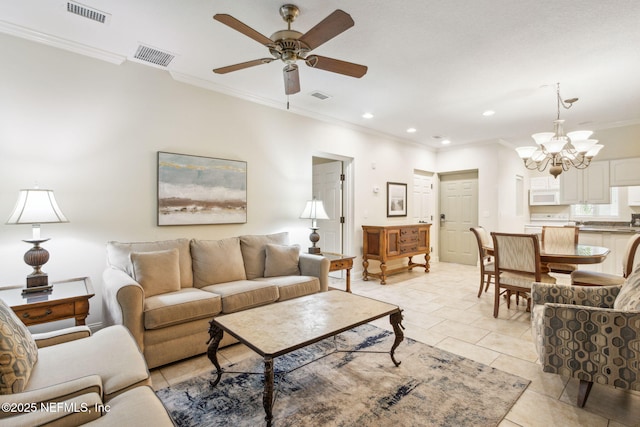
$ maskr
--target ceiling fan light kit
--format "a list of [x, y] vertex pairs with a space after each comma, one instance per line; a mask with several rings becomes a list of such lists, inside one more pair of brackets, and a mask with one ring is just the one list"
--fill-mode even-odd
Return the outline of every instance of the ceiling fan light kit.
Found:
[[368, 68], [362, 65], [317, 55], [309, 55], [309, 52], [335, 37], [353, 26], [354, 22], [350, 15], [340, 9], [336, 10], [304, 34], [291, 28], [291, 24], [299, 14], [299, 10], [297, 6], [290, 4], [284, 4], [279, 10], [281, 16], [287, 24], [287, 29], [276, 31], [268, 38], [230, 15], [224, 14], [216, 14], [213, 18], [218, 21], [264, 45], [268, 48], [272, 58], [264, 58], [213, 69], [214, 73], [223, 74], [279, 60], [285, 63], [283, 74], [286, 96], [300, 92], [299, 70], [296, 61], [301, 60], [309, 67], [357, 78], [364, 76]]
[[593, 132], [585, 130], [570, 132], [565, 135], [563, 127], [565, 121], [560, 119], [560, 106], [566, 109], [570, 109], [579, 98], [573, 98], [562, 100], [559, 89], [559, 82], [556, 86], [557, 112], [557, 117], [554, 123], [554, 131], [538, 133], [531, 135], [538, 146], [517, 147], [516, 151], [528, 169], [542, 172], [550, 165], [549, 171], [556, 179], [563, 171], [567, 171], [572, 167], [578, 169], [584, 169], [588, 167], [593, 159], [603, 147], [597, 140], [589, 139]]

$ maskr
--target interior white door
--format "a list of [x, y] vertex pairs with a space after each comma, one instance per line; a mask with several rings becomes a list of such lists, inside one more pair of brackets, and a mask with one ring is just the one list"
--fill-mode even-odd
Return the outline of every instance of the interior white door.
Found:
[[431, 176], [420, 173], [415, 173], [413, 180], [413, 219], [414, 223], [432, 223], [434, 219], [433, 214], [433, 208], [434, 204], [433, 197], [433, 177]]
[[342, 253], [342, 227], [341, 218], [343, 214], [342, 187], [342, 161], [331, 161], [329, 162], [318, 163], [313, 165], [313, 197], [324, 202], [323, 204], [329, 218], [328, 220], [318, 220], [320, 240], [318, 243], [323, 252], [331, 252]]
[[440, 261], [472, 265], [476, 265], [477, 257], [477, 244], [469, 228], [476, 226], [478, 222], [478, 185], [477, 172], [442, 175], [440, 179]]

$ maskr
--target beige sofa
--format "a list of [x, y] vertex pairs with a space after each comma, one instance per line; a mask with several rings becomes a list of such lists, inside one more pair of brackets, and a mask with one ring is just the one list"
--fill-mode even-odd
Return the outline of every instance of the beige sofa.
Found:
[[144, 359], [130, 333], [122, 325], [104, 328], [93, 335], [87, 327], [76, 327], [45, 334], [31, 334], [24, 325], [4, 302], [0, 301], [0, 407], [0, 426], [74, 426], [87, 424], [129, 426], [140, 425], [173, 426], [173, 422], [162, 404], [150, 387], [150, 377]]
[[[287, 232], [268, 235], [249, 235], [218, 240], [177, 239], [164, 241], [131, 243], [111, 242], [107, 244], [107, 267], [103, 275], [104, 318], [107, 324], [122, 324], [130, 330], [143, 353], [149, 369], [206, 352], [207, 348], [209, 321], [216, 316], [328, 290], [329, 260], [320, 256], [300, 253], [297, 245], [289, 246]], [[230, 336], [225, 335], [221, 347], [235, 342]]]

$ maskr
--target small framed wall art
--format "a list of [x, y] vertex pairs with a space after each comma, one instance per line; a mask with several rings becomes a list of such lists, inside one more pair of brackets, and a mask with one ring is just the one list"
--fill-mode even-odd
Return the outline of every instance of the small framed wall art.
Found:
[[407, 183], [401, 183], [387, 182], [387, 217], [402, 217], [407, 216]]
[[157, 212], [159, 226], [174, 225], [228, 224], [247, 222], [247, 162], [173, 153], [158, 152], [158, 184], [157, 193], [158, 197]]

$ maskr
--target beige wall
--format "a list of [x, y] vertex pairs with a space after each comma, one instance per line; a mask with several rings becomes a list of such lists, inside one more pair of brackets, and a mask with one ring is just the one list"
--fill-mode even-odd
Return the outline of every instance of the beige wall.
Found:
[[[20, 188], [53, 188], [59, 203], [71, 223], [43, 225], [42, 235], [53, 239], [45, 244], [52, 256], [44, 269], [52, 280], [86, 275], [91, 277], [98, 295], [91, 301], [90, 323], [101, 323], [101, 275], [105, 265], [105, 242], [110, 240], [131, 241], [192, 237], [210, 239], [253, 233], [290, 232], [292, 242], [308, 247], [308, 221], [298, 219], [305, 202], [311, 196], [312, 156], [327, 154], [353, 159], [354, 181], [354, 227], [356, 232], [349, 252], [361, 255], [361, 225], [386, 223], [386, 181], [411, 183], [414, 169], [430, 171], [435, 170], [435, 154], [430, 150], [363, 131], [311, 119], [174, 81], [166, 71], [128, 62], [119, 66], [0, 34], [3, 65], [0, 69], [0, 236], [0, 284], [22, 283], [31, 269], [21, 260], [29, 245], [20, 240], [30, 238], [30, 226], [4, 225], [14, 205]], [[156, 227], [156, 151], [164, 151], [248, 161], [248, 220], [246, 224]], [[374, 184], [383, 189], [377, 195], [371, 191]]]
[[[511, 183], [503, 188], [522, 167], [514, 151], [497, 142], [438, 153], [362, 130], [319, 121], [174, 81], [166, 71], [128, 62], [119, 66], [5, 35], [0, 35], [3, 63], [0, 76], [0, 285], [23, 283], [30, 269], [21, 259], [29, 245], [20, 240], [30, 238], [29, 226], [4, 225], [15, 203], [19, 189], [37, 186], [54, 189], [56, 196], [70, 223], [43, 225], [43, 236], [53, 238], [46, 245], [52, 256], [44, 269], [53, 280], [87, 275], [92, 278], [97, 294], [91, 301], [90, 325], [101, 323], [101, 275], [105, 265], [105, 243], [110, 240], [133, 241], [188, 237], [215, 239], [244, 234], [290, 231], [292, 242], [308, 247], [308, 221], [297, 219], [305, 202], [311, 195], [311, 157], [330, 155], [352, 160], [354, 200], [354, 234], [349, 252], [361, 255], [361, 225], [399, 223], [411, 219], [386, 219], [386, 181], [412, 183], [413, 171], [442, 172], [477, 169], [479, 177], [479, 222], [492, 231], [503, 225], [516, 229], [521, 219], [512, 217]], [[236, 225], [156, 227], [156, 151], [163, 151], [248, 161], [248, 223]], [[371, 190], [376, 185], [382, 190], [376, 194]], [[437, 250], [437, 232], [432, 243]], [[409, 207], [412, 193], [409, 187]]]

